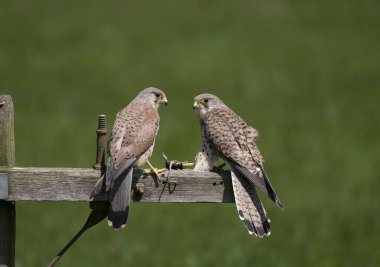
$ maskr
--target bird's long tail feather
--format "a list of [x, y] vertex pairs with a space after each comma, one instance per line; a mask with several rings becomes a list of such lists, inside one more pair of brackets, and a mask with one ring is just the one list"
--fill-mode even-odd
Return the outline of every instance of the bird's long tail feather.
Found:
[[[264, 169], [260, 166], [258, 166], [259, 170], [259, 172], [257, 171], [255, 173], [251, 171], [244, 167], [234, 164], [232, 168], [236, 175], [239, 175], [239, 177], [243, 177], [248, 180], [253, 184], [256, 186], [270, 198], [280, 209], [284, 209], [284, 207], [280, 199], [274, 190], [266, 174]], [[259, 173], [260, 172], [262, 172], [263, 178], [259, 177]]]
[[270, 227], [269, 223], [270, 221], [268, 216], [258, 196], [254, 185], [246, 181], [239, 173], [235, 173], [231, 170], [231, 175], [234, 193], [235, 197], [235, 201], [239, 216], [239, 218], [245, 222], [245, 225], [249, 233], [261, 237], [268, 235], [270, 235]]
[[[123, 228], [125, 227], [127, 221], [129, 208], [131, 189], [132, 178], [133, 172], [132, 166], [128, 171], [124, 179], [119, 179], [115, 181], [114, 185], [111, 190], [110, 197], [110, 204], [108, 214], [108, 221], [109, 225], [116, 229]], [[120, 185], [116, 184], [120, 182]]]

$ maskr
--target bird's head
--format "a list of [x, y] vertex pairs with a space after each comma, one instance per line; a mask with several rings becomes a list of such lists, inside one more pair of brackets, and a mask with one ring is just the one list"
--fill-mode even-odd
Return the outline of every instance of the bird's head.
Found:
[[152, 103], [156, 109], [157, 108], [158, 108], [160, 104], [165, 104], [166, 106], [168, 105], [168, 101], [164, 92], [159, 89], [153, 87], [149, 87], [140, 92], [136, 98], [139, 100]]
[[195, 97], [194, 100], [193, 109], [196, 110], [199, 115], [202, 115], [216, 108], [223, 106], [225, 104], [216, 96], [211, 94], [205, 93], [207, 94], [202, 94]]

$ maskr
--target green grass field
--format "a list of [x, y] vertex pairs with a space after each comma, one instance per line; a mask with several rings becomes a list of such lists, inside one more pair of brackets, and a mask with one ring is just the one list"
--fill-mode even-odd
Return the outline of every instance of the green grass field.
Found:
[[[21, 166], [71, 167], [91, 167], [95, 157], [95, 134], [97, 114], [107, 114], [109, 130], [116, 112], [125, 106], [144, 87], [155, 86], [165, 91], [170, 103], [168, 108], [160, 108], [161, 126], [152, 161], [155, 165], [162, 165], [161, 151], [178, 160], [193, 160], [201, 142], [198, 122], [192, 110], [193, 96], [204, 92], [214, 93], [260, 132], [259, 146], [266, 160], [266, 169], [286, 209], [282, 212], [261, 195], [272, 222], [272, 234], [269, 238], [259, 239], [248, 235], [233, 204], [152, 204], [132, 203], [128, 225], [124, 231], [114, 231], [102, 223], [84, 235], [61, 260], [57, 266], [283, 266], [380, 266], [380, 178], [379, 174], [380, 144], [380, 73], [379, 46], [380, 4], [376, 1], [164, 1], [32, 1], [3, 1], [0, 6], [0, 93], [12, 94], [15, 111], [16, 165]], [[83, 224], [89, 212], [88, 203], [18, 202], [17, 209], [16, 267], [45, 266]]]

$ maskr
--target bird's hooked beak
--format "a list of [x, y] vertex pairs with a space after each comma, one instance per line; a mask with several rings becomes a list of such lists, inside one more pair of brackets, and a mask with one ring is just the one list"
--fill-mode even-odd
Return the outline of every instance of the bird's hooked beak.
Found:
[[199, 104], [197, 100], [193, 103], [193, 110], [197, 109], [198, 107], [199, 109]]
[[167, 96], [163, 96], [163, 97], [160, 102], [164, 104], [165, 104], [166, 107], [168, 105], [168, 101], [166, 97]]

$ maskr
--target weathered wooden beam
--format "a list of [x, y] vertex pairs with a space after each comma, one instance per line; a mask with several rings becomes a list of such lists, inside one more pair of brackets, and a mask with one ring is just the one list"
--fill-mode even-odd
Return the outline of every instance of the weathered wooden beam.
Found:
[[[13, 167], [15, 163], [14, 132], [14, 115], [12, 98], [8, 95], [0, 95], [0, 166]], [[15, 210], [15, 205], [13, 202], [0, 200], [0, 266], [14, 267], [15, 261], [15, 231], [16, 227]], [[3, 198], [7, 197], [7, 175], [2, 175], [1, 187], [0, 191]]]
[[[26, 200], [73, 201], [89, 201], [88, 197], [100, 175], [100, 171], [91, 169], [67, 168], [17, 168], [0, 169], [0, 173], [7, 173], [9, 178], [9, 184], [8, 199], [13, 201]], [[194, 172], [190, 170], [174, 170], [170, 172], [169, 182], [163, 185], [157, 184], [154, 178], [149, 175], [145, 175], [143, 170], [135, 169], [132, 183], [133, 201], [140, 202], [234, 202], [230, 178], [228, 173], [224, 172], [219, 174], [211, 172]], [[165, 171], [163, 180], [168, 175], [168, 171]]]

